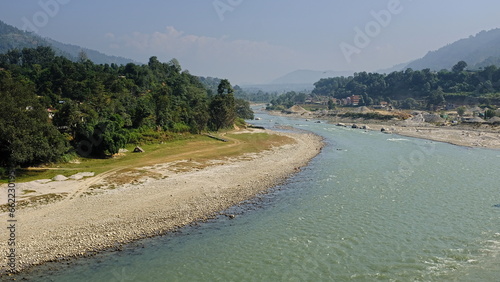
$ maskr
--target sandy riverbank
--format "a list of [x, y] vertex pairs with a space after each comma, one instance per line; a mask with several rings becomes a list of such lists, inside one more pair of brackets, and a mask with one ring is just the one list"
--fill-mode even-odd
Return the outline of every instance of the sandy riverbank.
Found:
[[371, 129], [376, 130], [386, 129], [393, 134], [397, 134], [412, 137], [448, 143], [460, 146], [488, 148], [493, 149], [500, 149], [500, 128], [491, 127], [489, 126], [485, 127], [459, 126], [453, 127], [449, 126], [445, 127], [441, 126], [426, 125], [416, 126], [396, 126], [398, 125], [387, 126], [373, 123], [368, 125]]
[[[97, 194], [85, 193], [89, 187], [103, 182], [113, 176], [113, 171], [96, 176], [77, 180], [43, 183], [21, 183], [16, 186], [18, 191], [29, 190], [36, 184], [38, 189], [44, 188], [65, 191], [70, 195], [64, 199], [53, 203], [20, 209], [16, 213], [16, 269], [21, 270], [33, 265], [75, 257], [90, 255], [96, 252], [119, 246], [137, 239], [163, 234], [190, 223], [207, 219], [219, 212], [250, 198], [278, 184], [305, 165], [322, 149], [322, 139], [316, 135], [301, 133], [288, 133], [284, 135], [294, 139], [293, 143], [274, 148], [264, 152], [244, 155], [200, 169], [192, 170], [188, 172], [177, 172], [164, 175], [164, 179], [144, 178], [139, 182], [114, 187]], [[154, 166], [142, 168], [160, 173], [172, 164], [159, 164]], [[3, 250], [8, 250], [7, 241], [9, 234], [2, 232], [1, 245]], [[8, 213], [3, 213], [0, 217], [0, 221], [7, 225]], [[6, 273], [6, 257], [2, 256], [2, 274]], [[6, 192], [2, 188], [2, 198], [6, 199]]]
[[496, 125], [478, 124], [464, 124], [452, 126], [439, 126], [429, 123], [411, 124], [407, 124], [403, 121], [384, 121], [330, 117], [323, 115], [310, 112], [291, 114], [285, 114], [275, 111], [268, 114], [280, 116], [284, 116], [308, 119], [312, 122], [319, 120], [333, 124], [342, 123], [349, 127], [355, 124], [359, 127], [366, 125], [371, 130], [380, 131], [383, 127], [388, 133], [443, 142], [461, 146], [486, 148], [495, 149], [500, 149], [500, 126]]

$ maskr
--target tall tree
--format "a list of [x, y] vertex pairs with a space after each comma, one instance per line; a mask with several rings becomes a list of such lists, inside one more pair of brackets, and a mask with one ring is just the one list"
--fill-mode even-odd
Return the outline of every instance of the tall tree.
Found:
[[242, 99], [236, 99], [235, 101], [236, 109], [236, 113], [237, 117], [244, 119], [253, 119], [254, 117], [254, 113], [250, 107], [250, 103], [249, 102]]
[[227, 79], [222, 79], [218, 87], [218, 93], [213, 97], [209, 108], [211, 119], [212, 128], [216, 130], [227, 127], [233, 125], [236, 117], [235, 106], [235, 101], [233, 93], [234, 91], [231, 85]]
[[459, 73], [464, 71], [467, 66], [467, 63], [464, 61], [459, 61], [458, 63], [453, 66], [452, 71], [455, 73]]
[[26, 82], [17, 81], [12, 78], [9, 72], [4, 71], [0, 71], [0, 118], [0, 165], [5, 166], [26, 166], [55, 161], [65, 153], [68, 149], [67, 142], [61, 134], [49, 121], [47, 110], [39, 102], [37, 97], [34, 93], [33, 86]]

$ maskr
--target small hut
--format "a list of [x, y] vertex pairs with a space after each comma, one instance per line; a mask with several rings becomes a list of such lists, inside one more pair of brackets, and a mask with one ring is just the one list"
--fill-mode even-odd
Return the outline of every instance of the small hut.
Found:
[[138, 146], [136, 147], [135, 148], [133, 152], [136, 153], [144, 153], [145, 151], [145, 150]]

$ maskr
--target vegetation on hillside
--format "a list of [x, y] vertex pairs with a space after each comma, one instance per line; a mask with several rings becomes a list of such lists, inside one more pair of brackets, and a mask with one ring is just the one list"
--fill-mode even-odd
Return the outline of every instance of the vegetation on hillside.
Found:
[[349, 77], [339, 77], [323, 79], [315, 83], [315, 88], [312, 93], [318, 95], [341, 99], [354, 95], [358, 95], [362, 97], [360, 105], [368, 106], [381, 101], [386, 101], [402, 108], [423, 108], [432, 109], [438, 106], [442, 106], [447, 102], [451, 102], [475, 104], [499, 104], [500, 96], [500, 69], [494, 66], [490, 66], [478, 71], [465, 71], [467, 64], [462, 61], [455, 65], [451, 71], [445, 70], [434, 72], [429, 69], [418, 71], [410, 69], [385, 74], [361, 72]]
[[294, 91], [292, 91], [278, 96], [270, 101], [270, 102], [266, 109], [269, 110], [284, 110], [289, 108], [297, 104], [301, 104], [305, 103], [306, 97], [307, 95], [304, 93], [298, 93]]
[[34, 33], [24, 31], [0, 21], [0, 53], [5, 53], [13, 49], [35, 48], [41, 46], [47, 46], [52, 48], [58, 56], [62, 56], [70, 60], [76, 61], [80, 58], [80, 53], [83, 51], [89, 59], [96, 63], [105, 63], [126, 64], [134, 61], [133, 60], [116, 56], [110, 56], [97, 51], [70, 44], [66, 44], [47, 38], [43, 38]]
[[[243, 90], [240, 86], [236, 85], [233, 88], [235, 98], [256, 103], [268, 103], [279, 95], [276, 93], [270, 93], [259, 90], [254, 92], [248, 91]], [[217, 93], [218, 86], [221, 82], [221, 78], [205, 77], [199, 77], [200, 82], [212, 93]]]
[[500, 58], [500, 50], [498, 46], [500, 43], [500, 29], [496, 28], [488, 31], [482, 31], [474, 36], [459, 40], [453, 43], [447, 45], [435, 51], [431, 51], [422, 58], [409, 63], [405, 68], [411, 68], [417, 70], [428, 68], [432, 70], [438, 71], [442, 69], [450, 69], [458, 61], [465, 61], [472, 67], [476, 69], [480, 67], [486, 67], [492, 65], [500, 66], [498, 63]]
[[50, 47], [39, 47], [35, 49], [12, 50], [0, 56], [0, 143], [0, 166], [29, 166], [54, 161], [70, 154], [99, 157], [116, 153], [128, 143], [139, 142], [152, 136], [156, 139], [166, 140], [185, 133], [197, 134], [205, 130], [217, 130], [233, 126], [236, 118], [252, 118], [253, 114], [246, 102], [234, 98], [234, 91], [229, 81], [222, 79], [215, 94], [206, 89], [195, 76], [190, 75], [188, 71], [183, 71], [179, 63], [174, 59], [164, 64], [155, 57], [151, 57], [147, 65], [138, 65], [130, 63], [126, 65], [106, 64], [96, 64], [83, 57], [78, 63], [56, 55]]

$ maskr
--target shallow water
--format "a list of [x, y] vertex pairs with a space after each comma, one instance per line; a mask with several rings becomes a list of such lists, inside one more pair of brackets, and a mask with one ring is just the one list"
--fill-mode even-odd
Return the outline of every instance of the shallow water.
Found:
[[263, 120], [254, 122], [262, 126], [291, 125], [323, 135], [327, 143], [322, 153], [311, 162], [309, 166], [261, 199], [229, 212], [238, 214], [234, 220], [224, 217], [197, 226], [185, 228], [177, 234], [142, 241], [121, 252], [111, 253], [78, 262], [57, 272], [45, 271], [30, 277], [37, 280], [58, 281], [339, 281], [347, 280], [368, 281], [375, 280], [418, 281], [496, 281], [500, 275], [500, 208], [494, 206], [500, 204], [498, 163], [500, 159], [500, 151], [467, 148], [429, 141], [310, 122], [269, 116], [260, 113]]

